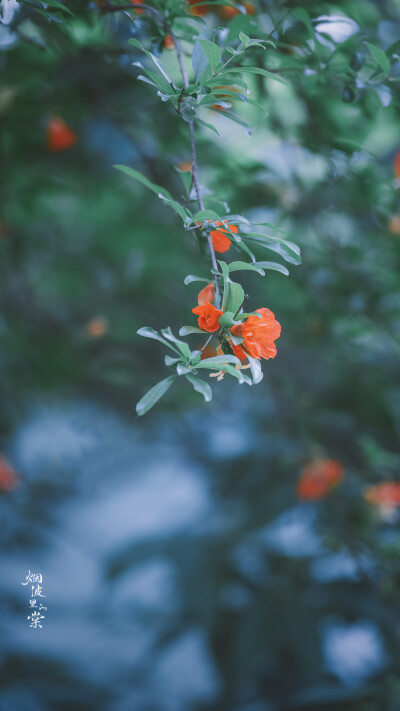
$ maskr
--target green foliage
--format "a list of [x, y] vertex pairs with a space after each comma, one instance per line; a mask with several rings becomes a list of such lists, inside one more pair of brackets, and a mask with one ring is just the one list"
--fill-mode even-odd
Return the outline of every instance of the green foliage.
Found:
[[[241, 515], [231, 529], [202, 542], [178, 536], [167, 542], [187, 596], [186, 618], [201, 625], [210, 641], [221, 679], [221, 699], [214, 708], [238, 708], [270, 702], [275, 709], [315, 708], [354, 711], [393, 709], [398, 702], [398, 521], [386, 521], [363, 499], [367, 486], [398, 478], [399, 390], [399, 194], [392, 163], [399, 146], [399, 61], [398, 22], [393, 3], [342, 3], [335, 9], [327, 3], [256, 3], [256, 16], [240, 14], [227, 23], [214, 12], [201, 19], [189, 15], [184, 2], [152, 3], [167, 18], [181, 43], [189, 84], [184, 88], [175, 53], [162, 50], [165, 32], [154, 15], [115, 12], [72, 0], [60, 8], [54, 3], [24, 2], [5, 30], [10, 42], [2, 50], [4, 70], [0, 89], [2, 213], [0, 224], [1, 358], [0, 373], [3, 442], [30, 400], [57, 391], [91, 395], [131, 413], [136, 399], [140, 416], [156, 403], [177, 423], [195, 421], [189, 449], [211, 474], [213, 496]], [[351, 580], [317, 584], [310, 571], [323, 553], [294, 560], [263, 547], [265, 525], [295, 504], [295, 480], [303, 464], [321, 453], [344, 461], [346, 474], [342, 487], [312, 509], [323, 531], [322, 548], [343, 551], [366, 567]], [[392, 665], [361, 689], [343, 686], [323, 669], [319, 635], [332, 615], [350, 624], [359, 616], [376, 620]], [[235, 388], [239, 383], [257, 384], [262, 376], [260, 361], [248, 357], [249, 370], [239, 370], [231, 348], [244, 340], [229, 334], [230, 323], [243, 323], [260, 305], [271, 308], [283, 326], [276, 359], [266, 364], [263, 383], [257, 388]], [[211, 341], [192, 314], [198, 291], [217, 277], [224, 312]], [[54, 154], [46, 146], [46, 127], [52, 115], [60, 115], [77, 134], [77, 145]], [[232, 245], [213, 268], [206, 237], [219, 222], [225, 222]], [[173, 169], [191, 158], [188, 122], [195, 122], [199, 180], [204, 209], [200, 209], [191, 173]], [[327, 31], [337, 11], [359, 26], [340, 41]], [[221, 454], [224, 431], [248, 438], [244, 455]], [[234, 554], [241, 545], [250, 550], [249, 559], [261, 560], [262, 573], [237, 566]], [[222, 604], [233, 584], [245, 591], [243, 608]], [[194, 35], [204, 69], [193, 72]], [[103, 317], [104, 335], [94, 336], [91, 320]], [[140, 329], [141, 323], [171, 324], [172, 330]], [[216, 359], [205, 349], [219, 344], [223, 354]], [[214, 438], [217, 443], [207, 459], [203, 449]], [[157, 415], [147, 423], [153, 443]], [[241, 290], [249, 296], [239, 313]], [[250, 138], [237, 120], [252, 126]], [[244, 690], [254, 689], [254, 699], [243, 698]], [[208, 379], [224, 371], [224, 381]]]

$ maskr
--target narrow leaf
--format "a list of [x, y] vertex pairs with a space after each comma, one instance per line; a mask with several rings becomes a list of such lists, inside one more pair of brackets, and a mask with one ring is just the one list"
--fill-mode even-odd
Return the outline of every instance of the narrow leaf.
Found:
[[256, 262], [255, 266], [259, 267], [263, 269], [272, 270], [277, 271], [285, 275], [289, 275], [289, 272], [287, 268], [279, 263], [267, 261], [262, 261], [260, 262]]
[[113, 167], [118, 170], [124, 173], [130, 177], [136, 180], [144, 185], [158, 196], [160, 193], [167, 199], [172, 201], [172, 196], [165, 189], [160, 186], [155, 184], [150, 181], [143, 175], [139, 172], [134, 169], [127, 166], [121, 165], [114, 165]]
[[229, 272], [232, 272], [242, 270], [246, 270], [255, 271], [265, 277], [265, 273], [261, 266], [254, 264], [241, 261], [234, 261], [229, 264]]
[[176, 375], [172, 375], [158, 383], [146, 393], [136, 405], [136, 411], [139, 416], [143, 416], [147, 412], [155, 405], [168, 390], [177, 376]]
[[205, 282], [209, 283], [210, 280], [205, 278], [198, 277], [194, 275], [187, 275], [184, 280], [184, 284], [187, 285], [193, 282]]
[[179, 333], [180, 336], [184, 336], [189, 335], [195, 333], [200, 333], [204, 335], [205, 335], [205, 332], [201, 329], [197, 327], [191, 326], [184, 326], [180, 328]]
[[288, 82], [287, 82], [279, 76], [269, 71], [259, 67], [252, 67], [242, 66], [244, 67], [231, 68], [227, 69], [225, 73], [243, 72], [259, 74], [266, 77], [274, 80], [287, 86], [289, 86]]
[[212, 391], [210, 385], [197, 376], [190, 374], [186, 375], [187, 380], [191, 383], [195, 391], [203, 395], [206, 402], [211, 401], [212, 397]]
[[389, 73], [391, 67], [391, 63], [389, 59], [383, 50], [377, 46], [366, 41], [365, 44], [368, 48], [375, 62], [382, 70], [385, 74]]

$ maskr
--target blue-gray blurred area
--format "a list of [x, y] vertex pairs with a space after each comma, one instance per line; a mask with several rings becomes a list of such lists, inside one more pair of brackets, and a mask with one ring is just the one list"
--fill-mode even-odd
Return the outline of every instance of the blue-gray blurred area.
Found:
[[[32, 397], [24, 416], [7, 441], [7, 457], [25, 477], [8, 498], [1, 499], [3, 553], [1, 583], [2, 711], [82, 708], [107, 710], [229, 708], [242, 709], [329, 708], [368, 697], [392, 663], [379, 624], [389, 612], [381, 611], [371, 590], [375, 562], [368, 556], [359, 556], [344, 546], [334, 552], [327, 550], [315, 506], [295, 502], [288, 475], [285, 483], [273, 483], [279, 474], [274, 459], [295, 455], [293, 441], [278, 440], [277, 427], [266, 433], [254, 408], [253, 394], [231, 391], [226, 402], [208, 410], [191, 408], [177, 419], [159, 414], [142, 424], [88, 398]], [[42, 573], [45, 610], [41, 628], [32, 629], [28, 619], [31, 585], [23, 585], [29, 571]], [[273, 403], [266, 387], [264, 409], [273, 418]], [[278, 491], [286, 491], [277, 509]]]
[[[233, 44], [240, 31], [256, 34], [252, 22], [259, 22], [265, 36], [288, 9], [277, 33], [277, 61], [297, 64], [286, 85], [252, 76], [248, 84], [265, 111], [250, 105], [237, 110], [254, 128], [251, 136], [220, 112], [204, 109], [204, 121], [215, 123], [221, 135], [196, 127], [200, 180], [205, 197], [228, 201], [232, 213], [277, 226], [301, 248], [303, 264], [287, 263], [279, 245], [256, 256], [288, 265], [290, 274], [242, 272], [248, 310], [269, 307], [283, 326], [275, 359], [263, 362], [264, 380], [256, 386], [212, 379], [213, 401], [208, 404], [181, 378], [143, 419], [136, 416], [135, 404], [151, 386], [168, 375], [162, 344], [137, 336], [138, 328], [195, 325], [198, 284], [183, 285], [186, 274], [209, 275], [209, 257], [203, 245], [154, 194], [112, 167], [125, 162], [181, 199], [182, 185], [175, 167], [191, 160], [187, 125], [137, 77], [138, 52], [126, 43], [132, 35], [149, 43], [145, 21], [99, 11], [99, 4], [70, 1], [74, 16], [61, 22], [58, 11], [4, 0], [0, 39], [1, 214], [0, 228], [0, 711], [400, 711], [400, 508], [376, 506], [365, 497], [371, 486], [399, 480], [400, 194], [392, 163], [399, 150], [398, 62], [392, 64], [390, 82], [351, 68], [360, 53], [368, 66], [365, 38], [385, 49], [399, 36], [400, 18], [394, 2], [306, 3], [317, 32], [323, 70], [317, 72], [306, 27], [291, 13], [292, 3], [257, 2], [255, 19], [234, 18], [228, 27]], [[298, 480], [314, 460], [333, 460], [343, 467], [343, 480], [322, 498], [309, 501], [298, 495]], [[45, 133], [53, 116], [60, 116], [76, 134], [76, 144], [60, 152], [49, 151]], [[43, 627], [31, 628], [29, 572], [43, 575]], [[179, 81], [174, 52], [160, 55], [169, 72]], [[188, 336], [192, 348], [203, 346], [203, 336]], [[243, 258], [231, 247], [227, 260]], [[210, 27], [220, 21], [214, 13], [207, 18]]]

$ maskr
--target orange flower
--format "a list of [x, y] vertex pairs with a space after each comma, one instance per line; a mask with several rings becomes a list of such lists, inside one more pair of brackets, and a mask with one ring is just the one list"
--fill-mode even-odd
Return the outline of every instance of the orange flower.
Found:
[[[212, 240], [213, 246], [215, 251], [222, 253], [228, 251], [231, 245], [231, 241], [228, 237], [224, 236], [231, 233], [225, 229], [218, 230], [213, 230], [209, 233]], [[235, 225], [228, 225], [231, 231], [236, 234], [238, 233], [238, 227]], [[217, 222], [216, 225], [220, 227], [222, 226], [226, 226], [226, 222]]]
[[240, 13], [239, 9], [233, 7], [229, 5], [224, 5], [220, 7], [219, 14], [221, 18], [228, 20], [232, 19], [235, 16]]
[[400, 180], [400, 151], [396, 153], [394, 160], [394, 168], [395, 176], [397, 180]]
[[246, 352], [242, 349], [241, 344], [237, 345], [236, 345], [231, 341], [229, 341], [235, 356], [241, 360], [246, 360], [247, 356]]
[[201, 329], [208, 332], [214, 332], [218, 330], [219, 326], [218, 319], [224, 312], [214, 307], [211, 303], [207, 302], [203, 304], [198, 306], [191, 311], [198, 316], [198, 324]]
[[328, 459], [316, 459], [303, 469], [297, 484], [297, 494], [300, 499], [305, 500], [314, 500], [323, 498], [329, 494], [331, 490], [343, 477], [343, 466], [339, 461]]
[[171, 35], [166, 35], [164, 39], [164, 48], [168, 50], [173, 50], [175, 46], [175, 45], [174, 41]]
[[[190, 9], [190, 12], [192, 15], [199, 16], [205, 15], [209, 13], [211, 8], [207, 5], [200, 5]], [[196, 3], [200, 1], [198, 0], [188, 0], [188, 4], [192, 5]]]
[[[143, 0], [130, 0], [132, 4], [138, 4], [142, 5], [143, 4]], [[143, 14], [143, 10], [136, 8], [134, 8], [134, 11], [138, 14]]]
[[15, 471], [11, 467], [5, 459], [0, 455], [0, 492], [5, 492], [10, 491], [16, 487], [19, 482], [19, 478]]
[[77, 137], [75, 133], [65, 122], [61, 117], [53, 117], [49, 122], [47, 126], [47, 147], [50, 152], [57, 152], [65, 150], [73, 146], [77, 141]]
[[385, 508], [393, 509], [400, 506], [400, 483], [396, 482], [385, 482], [375, 486], [371, 487], [365, 492], [365, 497], [368, 502], [372, 504], [379, 505]]
[[253, 3], [251, 2], [243, 2], [244, 6], [248, 15], [255, 15], [255, 7]]
[[212, 304], [214, 300], [215, 292], [215, 288], [213, 283], [210, 283], [200, 291], [198, 295], [198, 304], [203, 305], [208, 302]]
[[207, 359], [208, 358], [215, 357], [217, 354], [216, 348], [210, 345], [205, 346], [207, 347], [200, 349], [202, 348], [199, 345], [199, 350], [201, 349], [201, 360]]
[[248, 317], [245, 323], [231, 327], [231, 333], [239, 337], [243, 337], [244, 340], [239, 347], [241, 351], [245, 350], [249, 356], [259, 359], [262, 358], [267, 359], [274, 358], [277, 352], [274, 341], [280, 336], [281, 330], [281, 326], [276, 320], [274, 314], [267, 308], [256, 309], [256, 313], [262, 314], [260, 319], [257, 315]]
[[388, 227], [389, 227], [389, 231], [393, 234], [396, 235], [400, 234], [400, 215], [393, 215], [390, 219]]
[[100, 316], [101, 317], [96, 317], [90, 320], [86, 325], [86, 331], [89, 336], [93, 338], [97, 338], [103, 336], [107, 332], [108, 328], [108, 323], [106, 319]]

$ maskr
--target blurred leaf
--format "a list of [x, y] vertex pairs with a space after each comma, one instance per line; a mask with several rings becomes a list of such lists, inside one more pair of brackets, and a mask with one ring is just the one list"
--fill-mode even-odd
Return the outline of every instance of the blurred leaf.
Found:
[[186, 377], [193, 387], [195, 391], [203, 395], [206, 402], [211, 401], [212, 397], [212, 391], [210, 385], [197, 376], [191, 374], [187, 374]]
[[139, 416], [143, 416], [145, 414], [159, 401], [168, 390], [177, 376], [176, 375], [172, 375], [158, 383], [146, 393], [136, 405], [136, 411]]

